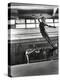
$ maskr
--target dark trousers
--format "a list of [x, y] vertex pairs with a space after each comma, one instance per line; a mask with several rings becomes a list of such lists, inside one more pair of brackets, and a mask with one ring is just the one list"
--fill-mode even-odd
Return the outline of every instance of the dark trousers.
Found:
[[51, 46], [53, 49], [54, 47], [54, 46], [48, 35], [46, 31], [41, 31], [42, 36], [46, 39]]

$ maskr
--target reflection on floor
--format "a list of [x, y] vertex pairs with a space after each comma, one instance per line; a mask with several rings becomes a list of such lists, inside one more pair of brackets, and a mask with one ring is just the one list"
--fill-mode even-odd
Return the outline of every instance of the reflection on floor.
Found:
[[47, 75], [54, 74], [58, 74], [58, 60], [49, 60], [51, 61], [46, 61], [34, 63], [25, 64], [19, 65], [11, 66], [11, 76], [15, 77], [16, 76], [27, 76], [40, 75]]

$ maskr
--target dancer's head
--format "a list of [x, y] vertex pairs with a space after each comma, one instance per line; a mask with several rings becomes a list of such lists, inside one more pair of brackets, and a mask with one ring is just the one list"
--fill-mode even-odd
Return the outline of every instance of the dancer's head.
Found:
[[44, 22], [45, 22], [45, 17], [43, 17], [45, 16], [41, 17], [41, 21]]

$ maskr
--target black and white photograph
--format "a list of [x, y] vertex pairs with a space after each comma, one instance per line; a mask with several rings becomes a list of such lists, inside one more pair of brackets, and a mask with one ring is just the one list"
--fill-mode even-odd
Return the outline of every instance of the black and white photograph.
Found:
[[13, 3], [8, 3], [8, 75], [9, 77], [13, 77], [30, 76], [35, 76], [48, 75], [59, 74], [59, 39], [58, 41], [59, 35], [58, 31], [59, 27], [59, 6], [57, 5], [40, 4], [21, 3], [17, 3], [11, 2]]

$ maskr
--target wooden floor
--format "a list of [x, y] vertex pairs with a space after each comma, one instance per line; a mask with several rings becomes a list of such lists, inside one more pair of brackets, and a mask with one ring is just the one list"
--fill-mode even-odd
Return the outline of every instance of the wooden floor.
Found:
[[47, 75], [58, 74], [58, 60], [50, 60], [52, 61], [47, 61], [34, 63], [27, 64], [17, 65], [11, 66], [11, 76], [15, 77], [18, 76], [28, 76], [41, 75]]

